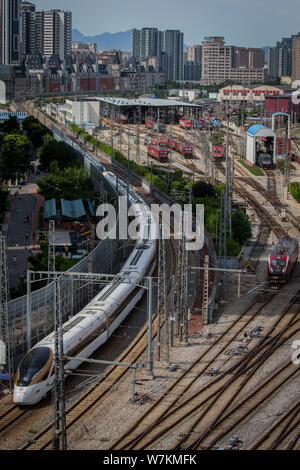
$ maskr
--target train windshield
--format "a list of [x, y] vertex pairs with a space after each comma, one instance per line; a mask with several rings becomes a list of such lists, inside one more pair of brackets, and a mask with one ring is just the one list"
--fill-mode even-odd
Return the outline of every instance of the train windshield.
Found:
[[283, 259], [272, 259], [271, 261], [271, 265], [273, 266], [280, 267], [284, 267], [286, 263], [287, 262]]
[[45, 347], [40, 347], [32, 350], [26, 355], [24, 359], [21, 363], [18, 370], [17, 377], [17, 384], [24, 387], [29, 385], [36, 376], [46, 365], [50, 357], [50, 349]]

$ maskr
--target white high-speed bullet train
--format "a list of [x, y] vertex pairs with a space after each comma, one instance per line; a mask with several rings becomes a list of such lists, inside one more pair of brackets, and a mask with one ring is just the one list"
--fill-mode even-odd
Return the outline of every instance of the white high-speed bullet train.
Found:
[[[152, 275], [156, 262], [156, 242], [158, 234], [158, 226], [152, 215], [149, 206], [133, 191], [129, 191], [129, 205], [137, 204], [136, 218], [142, 230], [132, 252], [120, 271], [120, 276], [126, 276], [126, 280], [116, 280], [107, 285], [87, 306], [63, 325], [63, 334], [64, 354], [73, 358], [65, 364], [65, 375], [69, 374], [80, 365], [82, 361], [75, 357], [87, 358], [100, 346], [105, 343], [116, 329], [133, 309], [144, 293], [144, 289], [140, 287], [140, 282], [144, 276]], [[54, 385], [54, 333], [51, 333], [29, 351], [20, 364], [16, 372], [13, 399], [14, 403], [22, 405], [34, 405], [44, 398]], [[114, 174], [109, 172], [103, 172], [105, 177], [114, 187], [118, 186], [118, 192], [125, 195], [127, 188], [121, 180], [117, 180]]]

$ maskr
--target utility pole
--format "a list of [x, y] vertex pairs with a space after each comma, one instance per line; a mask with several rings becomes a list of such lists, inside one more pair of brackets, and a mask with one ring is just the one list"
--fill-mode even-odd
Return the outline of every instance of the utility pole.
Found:
[[[93, 266], [92, 253], [95, 246], [95, 225], [91, 223], [91, 232], [89, 241], [88, 246], [88, 272], [91, 273], [93, 272]], [[93, 284], [94, 283], [90, 282], [88, 288], [88, 296], [89, 302], [93, 297]]]
[[209, 256], [205, 254], [204, 264], [205, 269], [204, 273], [203, 292], [203, 296], [202, 313], [203, 322], [206, 326], [209, 322], [208, 316], [209, 298], [209, 270], [208, 272], [209, 264]]
[[66, 426], [65, 403], [65, 391], [64, 368], [63, 330], [63, 324], [61, 306], [61, 276], [59, 279], [56, 273], [54, 277], [55, 293], [54, 305], [55, 313], [55, 340], [54, 361], [55, 371], [54, 394], [55, 423], [53, 443], [53, 450], [67, 450]]
[[177, 286], [177, 302], [178, 316], [177, 314], [178, 322], [178, 333], [180, 342], [188, 342], [188, 257], [186, 247], [186, 238], [183, 232], [179, 245], [178, 275]]
[[[219, 226], [222, 228], [221, 236], [219, 240], [221, 247], [223, 244], [223, 258], [224, 262], [222, 264], [223, 269], [226, 265], [227, 253], [227, 243], [228, 235], [230, 239], [232, 235], [231, 222], [231, 209], [232, 205], [231, 196], [231, 164], [229, 152], [229, 113], [227, 113], [227, 122], [226, 145], [226, 175], [224, 196], [223, 203], [223, 224]], [[227, 276], [225, 272], [224, 279], [224, 299], [227, 299]]]
[[161, 345], [162, 315], [164, 316], [165, 324], [165, 335], [166, 357], [166, 361], [169, 362], [169, 317], [167, 305], [167, 292], [166, 269], [166, 249], [164, 235], [162, 225], [160, 223], [159, 253], [158, 258], [158, 310], [158, 332], [157, 336], [158, 340], [158, 361], [162, 360], [161, 359]]
[[50, 220], [48, 226], [48, 237], [47, 235], [48, 241], [48, 279], [47, 284], [50, 284], [51, 274], [56, 271], [55, 270], [55, 222], [52, 220]]
[[11, 378], [13, 374], [13, 347], [11, 339], [12, 337], [11, 329], [9, 324], [8, 305], [9, 296], [8, 277], [7, 247], [6, 237], [0, 231], [0, 339], [3, 343], [2, 342], [3, 350], [5, 346], [5, 354], [0, 363], [0, 369], [5, 367], [10, 377], [10, 389], [11, 387]]

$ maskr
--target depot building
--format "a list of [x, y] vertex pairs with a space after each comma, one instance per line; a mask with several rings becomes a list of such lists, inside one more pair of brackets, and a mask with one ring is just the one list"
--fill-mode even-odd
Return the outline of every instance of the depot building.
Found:
[[[144, 124], [146, 117], [152, 116], [155, 119], [159, 119], [164, 122], [169, 123], [173, 122], [177, 124], [180, 116], [184, 116], [197, 118], [202, 116], [202, 105], [169, 99], [142, 98], [136, 99], [115, 98], [103, 97], [93, 97], [91, 100], [87, 99], [84, 100], [84, 106], [91, 108], [90, 102], [93, 102], [93, 120], [95, 117], [95, 109], [99, 114], [99, 118], [106, 118], [110, 120], [133, 124], [138, 123]], [[68, 121], [75, 122], [80, 119], [74, 108], [82, 109], [83, 105], [80, 106], [81, 99], [76, 101], [76, 107], [72, 105], [72, 100], [68, 100]], [[81, 109], [79, 114], [83, 114]], [[94, 105], [98, 102], [98, 106]]]
[[233, 104], [238, 104], [242, 102], [257, 103], [264, 103], [266, 96], [272, 96], [277, 97], [284, 94], [284, 88], [267, 85], [251, 86], [233, 85], [229, 85], [231, 86], [226, 86], [219, 90], [218, 102], [224, 102], [229, 101]]

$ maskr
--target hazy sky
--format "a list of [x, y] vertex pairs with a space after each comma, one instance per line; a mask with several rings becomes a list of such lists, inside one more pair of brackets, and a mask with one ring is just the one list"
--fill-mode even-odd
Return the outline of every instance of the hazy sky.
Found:
[[300, 0], [157, 0], [30, 0], [40, 9], [52, 9], [57, 8], [73, 11], [73, 28], [78, 28], [84, 35], [94, 35], [106, 32], [119, 32], [134, 28], [151, 27], [156, 27], [161, 30], [170, 29], [180, 29], [184, 34], [184, 43], [187, 45], [200, 44], [205, 36], [214, 35], [220, 35], [225, 37], [226, 44], [233, 45], [260, 47], [268, 45], [275, 45], [276, 41], [296, 33], [300, 30]]

